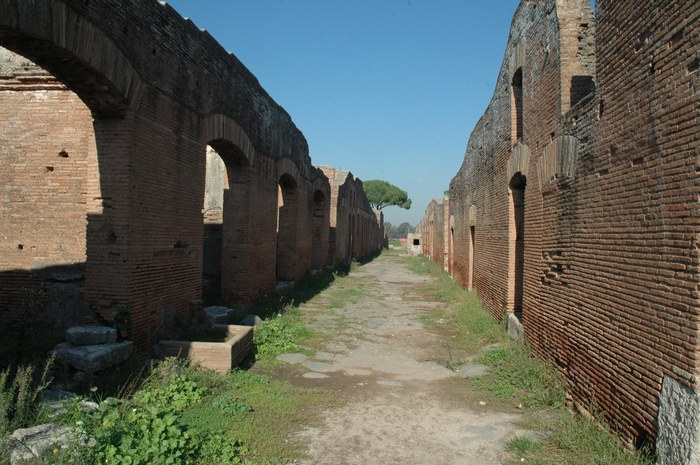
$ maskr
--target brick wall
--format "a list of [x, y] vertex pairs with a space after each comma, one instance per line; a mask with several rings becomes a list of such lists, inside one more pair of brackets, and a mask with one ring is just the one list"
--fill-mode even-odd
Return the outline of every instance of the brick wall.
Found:
[[[306, 141], [289, 116], [260, 86], [255, 77], [232, 55], [226, 52], [211, 36], [177, 14], [170, 6], [151, 0], [123, 6], [112, 1], [49, 0], [41, 2], [0, 0], [0, 45], [15, 52], [30, 70], [14, 64], [3, 65], [0, 88], [0, 113], [5, 123], [0, 131], [3, 196], [0, 205], [2, 240], [0, 289], [14, 289], [1, 298], [0, 321], [26, 323], [27, 303], [38, 309], [37, 292], [13, 291], [44, 279], [33, 270], [48, 264], [84, 264], [84, 303], [109, 318], [122, 311], [131, 315], [130, 336], [143, 351], [183, 320], [188, 304], [202, 298], [205, 222], [220, 225], [221, 265], [213, 264], [220, 281], [212, 296], [233, 305], [245, 305], [275, 290], [281, 262], [285, 279], [300, 280], [312, 268], [325, 266], [329, 261], [331, 190], [323, 173], [311, 166]], [[206, 195], [207, 145], [221, 157], [229, 187], [216, 194], [220, 208], [213, 210]], [[281, 242], [278, 238], [278, 190], [282, 179], [293, 179], [294, 197]], [[363, 238], [372, 229], [362, 222], [356, 222], [354, 253], [366, 253], [369, 242]], [[362, 207], [353, 211], [354, 216], [376, 216]]]
[[330, 216], [329, 263], [339, 263], [352, 258], [361, 258], [379, 250], [384, 246], [384, 227], [382, 214], [373, 210], [365, 196], [361, 181], [353, 176], [349, 171], [340, 171], [328, 166], [319, 167], [330, 181]]
[[[504, 312], [520, 312], [527, 337], [539, 354], [554, 361], [566, 378], [575, 403], [584, 410], [596, 403], [610, 425], [632, 444], [653, 443], [657, 433], [657, 416], [662, 380], [668, 376], [692, 387], [697, 379], [698, 271], [697, 231], [698, 227], [697, 125], [698, 39], [700, 9], [691, 1], [633, 2], [598, 1], [596, 25], [585, 1], [522, 2], [513, 20], [511, 34], [492, 102], [470, 136], [463, 165], [449, 186], [449, 218], [443, 217], [445, 232], [454, 227], [454, 239], [448, 248], [451, 273], [464, 288], [473, 284], [493, 315], [500, 318]], [[439, 227], [426, 228], [435, 208], [429, 208], [422, 225], [424, 237], [437, 235]]]
[[[44, 315], [52, 289], [71, 283], [80, 294], [84, 284], [86, 253], [86, 231], [89, 214], [98, 214], [101, 205], [96, 205], [95, 199], [99, 198], [99, 186], [88, 180], [97, 176], [97, 162], [92, 120], [89, 110], [80, 99], [52, 76], [31, 62], [0, 48], [0, 146], [0, 190], [1, 194], [0, 227], [0, 325], [20, 328], [32, 320], [53, 315]], [[75, 321], [84, 315], [66, 315]], [[70, 313], [83, 313], [84, 309], [75, 308]]]

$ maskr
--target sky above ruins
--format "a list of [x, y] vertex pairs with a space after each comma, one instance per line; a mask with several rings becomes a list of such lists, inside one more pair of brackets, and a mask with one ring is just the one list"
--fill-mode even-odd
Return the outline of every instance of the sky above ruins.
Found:
[[384, 179], [406, 190], [414, 203], [409, 211], [393, 207], [384, 209], [386, 220], [396, 225], [402, 222], [418, 223], [431, 199], [441, 197], [461, 165], [469, 135], [491, 99], [507, 42], [510, 24], [519, 0], [472, 1], [452, 0], [174, 0], [168, 1], [182, 16], [191, 18], [198, 27], [206, 29], [227, 50], [233, 52], [256, 77], [269, 94], [287, 111], [307, 139], [312, 162], [349, 170], [362, 180]]

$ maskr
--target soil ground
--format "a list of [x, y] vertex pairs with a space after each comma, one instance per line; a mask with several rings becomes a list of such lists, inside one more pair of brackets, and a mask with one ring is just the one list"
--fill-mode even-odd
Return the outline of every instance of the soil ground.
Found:
[[296, 463], [305, 465], [382, 464], [488, 465], [501, 463], [505, 457], [504, 444], [515, 435], [524, 433], [516, 426], [520, 416], [517, 410], [491, 405], [467, 388], [468, 381], [452, 369], [469, 362], [470, 354], [453, 352], [450, 331], [424, 325], [425, 317], [445, 311], [445, 303], [435, 300], [426, 289], [434, 278], [411, 272], [404, 257], [386, 254], [363, 266], [301, 307], [306, 322], [322, 339], [311, 348], [312, 354], [283, 354], [278, 358], [288, 363], [282, 370], [296, 383], [333, 390], [347, 402], [324, 412], [322, 425], [300, 431], [299, 436], [308, 446], [308, 458]]

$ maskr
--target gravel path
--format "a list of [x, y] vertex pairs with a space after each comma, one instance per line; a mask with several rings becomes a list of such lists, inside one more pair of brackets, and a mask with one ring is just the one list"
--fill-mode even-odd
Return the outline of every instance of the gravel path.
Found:
[[337, 284], [302, 306], [302, 311], [313, 329], [327, 336], [327, 341], [315, 355], [285, 354], [278, 358], [298, 367], [299, 382], [336, 391], [348, 401], [345, 405], [325, 412], [322, 426], [298, 433], [308, 444], [309, 457], [299, 464], [308, 465], [378, 464], [425, 465], [477, 464], [485, 465], [502, 463], [504, 442], [520, 432], [515, 424], [518, 414], [498, 412], [466, 391], [464, 379], [439, 360], [444, 360], [449, 337], [426, 330], [420, 318], [425, 312], [443, 311], [443, 302], [429, 301], [424, 290], [432, 278], [411, 272], [401, 257], [384, 255], [352, 272], [351, 282], [360, 284], [361, 292], [337, 309], [331, 294], [338, 291]]

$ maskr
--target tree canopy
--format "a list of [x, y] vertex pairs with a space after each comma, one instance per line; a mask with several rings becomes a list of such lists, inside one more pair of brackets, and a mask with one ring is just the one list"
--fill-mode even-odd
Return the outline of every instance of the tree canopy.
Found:
[[384, 224], [386, 236], [390, 239], [397, 239], [403, 237], [407, 237], [407, 235], [415, 232], [415, 227], [408, 222], [404, 222], [397, 226], [396, 226], [389, 222], [385, 222]]
[[370, 180], [363, 183], [364, 192], [371, 206], [376, 209], [380, 210], [388, 206], [396, 206], [409, 210], [412, 202], [408, 196], [407, 192], [383, 180]]

